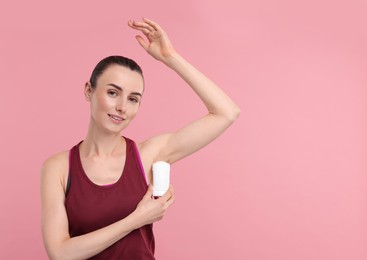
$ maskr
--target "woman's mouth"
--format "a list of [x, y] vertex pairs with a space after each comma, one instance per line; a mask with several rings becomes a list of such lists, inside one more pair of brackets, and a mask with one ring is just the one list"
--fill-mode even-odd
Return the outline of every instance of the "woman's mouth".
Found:
[[112, 121], [116, 123], [120, 123], [126, 119], [124, 118], [119, 116], [108, 114], [108, 115], [112, 120]]

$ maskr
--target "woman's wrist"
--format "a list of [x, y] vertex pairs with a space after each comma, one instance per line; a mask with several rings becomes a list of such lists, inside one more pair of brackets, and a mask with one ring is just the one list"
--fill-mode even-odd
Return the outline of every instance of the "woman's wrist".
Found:
[[164, 61], [162, 61], [165, 65], [174, 70], [175, 70], [175, 68], [183, 59], [183, 57], [177, 52], [173, 50], [169, 55], [167, 55]]
[[126, 217], [130, 220], [129, 221], [134, 228], [135, 229], [137, 229], [145, 225], [144, 222], [144, 217], [140, 214], [138, 210], [137, 209], [134, 211], [129, 215]]

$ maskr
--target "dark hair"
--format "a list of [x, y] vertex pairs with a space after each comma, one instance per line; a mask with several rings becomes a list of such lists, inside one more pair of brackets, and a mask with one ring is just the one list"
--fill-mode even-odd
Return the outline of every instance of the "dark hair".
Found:
[[138, 72], [142, 77], [144, 81], [143, 73], [141, 68], [134, 60], [121, 56], [110, 56], [101, 60], [95, 67], [90, 78], [90, 83], [93, 90], [96, 87], [97, 81], [99, 77], [109, 66], [114, 65], [119, 65], [130, 69], [130, 70]]

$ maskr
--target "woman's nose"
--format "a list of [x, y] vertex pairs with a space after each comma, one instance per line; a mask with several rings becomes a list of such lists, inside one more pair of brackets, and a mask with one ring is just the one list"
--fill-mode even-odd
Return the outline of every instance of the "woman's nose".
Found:
[[127, 101], [126, 103], [125, 99], [121, 98], [117, 104], [116, 105], [116, 109], [118, 112], [125, 113], [126, 111], [126, 107]]

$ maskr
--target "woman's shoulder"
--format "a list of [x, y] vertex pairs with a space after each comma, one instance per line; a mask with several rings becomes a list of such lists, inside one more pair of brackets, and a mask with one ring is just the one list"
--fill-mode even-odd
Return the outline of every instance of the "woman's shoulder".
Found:
[[68, 171], [69, 159], [69, 152], [70, 151], [66, 150], [57, 153], [49, 157], [43, 162], [42, 169], [42, 175], [49, 174], [53, 174], [51, 175], [58, 174], [63, 174]]

